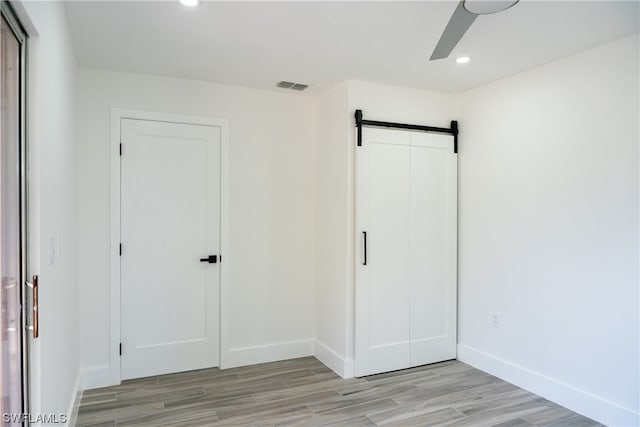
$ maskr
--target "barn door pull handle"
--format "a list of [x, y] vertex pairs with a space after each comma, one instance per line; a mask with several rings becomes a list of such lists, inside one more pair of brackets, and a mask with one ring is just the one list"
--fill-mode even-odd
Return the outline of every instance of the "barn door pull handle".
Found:
[[365, 231], [362, 232], [363, 238], [363, 260], [362, 265], [366, 266], [367, 264], [367, 232]]
[[210, 255], [206, 258], [202, 258], [201, 257], [200, 262], [217, 263], [217, 255]]
[[34, 275], [32, 278], [32, 282], [26, 282], [26, 286], [32, 289], [32, 324], [26, 328], [33, 331], [33, 338], [38, 338], [39, 334], [38, 298], [38, 276]]

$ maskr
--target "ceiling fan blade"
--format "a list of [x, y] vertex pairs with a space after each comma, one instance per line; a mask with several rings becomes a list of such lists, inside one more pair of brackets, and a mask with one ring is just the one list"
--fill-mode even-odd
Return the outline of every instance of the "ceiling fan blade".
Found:
[[466, 10], [463, 5], [463, 1], [460, 1], [449, 21], [430, 58], [432, 60], [447, 58], [469, 28], [478, 16], [477, 14], [471, 13]]

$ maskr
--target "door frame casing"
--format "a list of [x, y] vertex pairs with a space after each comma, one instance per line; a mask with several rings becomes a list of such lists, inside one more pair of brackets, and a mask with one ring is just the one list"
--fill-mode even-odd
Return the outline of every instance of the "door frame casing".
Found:
[[111, 108], [111, 155], [110, 179], [111, 189], [110, 232], [110, 329], [109, 379], [105, 378], [106, 385], [116, 385], [121, 383], [121, 358], [120, 354], [121, 332], [121, 262], [120, 254], [121, 224], [121, 157], [120, 153], [121, 135], [121, 123], [123, 119], [129, 119], [215, 127], [219, 127], [221, 139], [220, 170], [220, 253], [225, 255], [225, 262], [220, 264], [220, 305], [219, 310], [220, 340], [219, 353], [220, 367], [224, 368], [226, 364], [225, 356], [228, 352], [227, 319], [228, 275], [229, 215], [229, 120], [202, 116], [197, 116], [116, 108]]

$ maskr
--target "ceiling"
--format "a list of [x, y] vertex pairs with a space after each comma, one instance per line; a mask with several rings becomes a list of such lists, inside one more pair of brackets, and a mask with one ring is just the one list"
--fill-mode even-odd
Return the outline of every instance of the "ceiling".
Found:
[[[356, 79], [408, 87], [456, 93], [639, 31], [640, 23], [640, 1], [546, 1], [522, 0], [515, 6], [499, 14], [479, 16], [448, 59], [429, 62], [429, 57], [456, 6], [457, 1], [358, 1], [346, 2], [326, 1], [250, 2], [208, 1], [195, 8], [187, 8], [176, 1], [130, 1], [76, 1], [66, 3], [66, 11], [79, 66], [169, 76], [224, 83], [271, 90], [288, 91], [274, 87], [280, 79], [311, 85], [305, 93], [316, 94], [345, 79]], [[456, 64], [455, 57], [468, 54], [472, 59], [467, 65]]]

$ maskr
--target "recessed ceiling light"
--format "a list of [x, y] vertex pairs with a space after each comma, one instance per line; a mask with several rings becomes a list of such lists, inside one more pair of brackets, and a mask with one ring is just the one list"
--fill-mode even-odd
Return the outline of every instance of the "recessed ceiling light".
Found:
[[456, 62], [459, 64], [464, 64], [469, 62], [470, 61], [470, 57], [467, 56], [457, 57]]
[[182, 4], [189, 7], [194, 7], [198, 5], [199, 4], [199, 0], [179, 0], [181, 4]]

